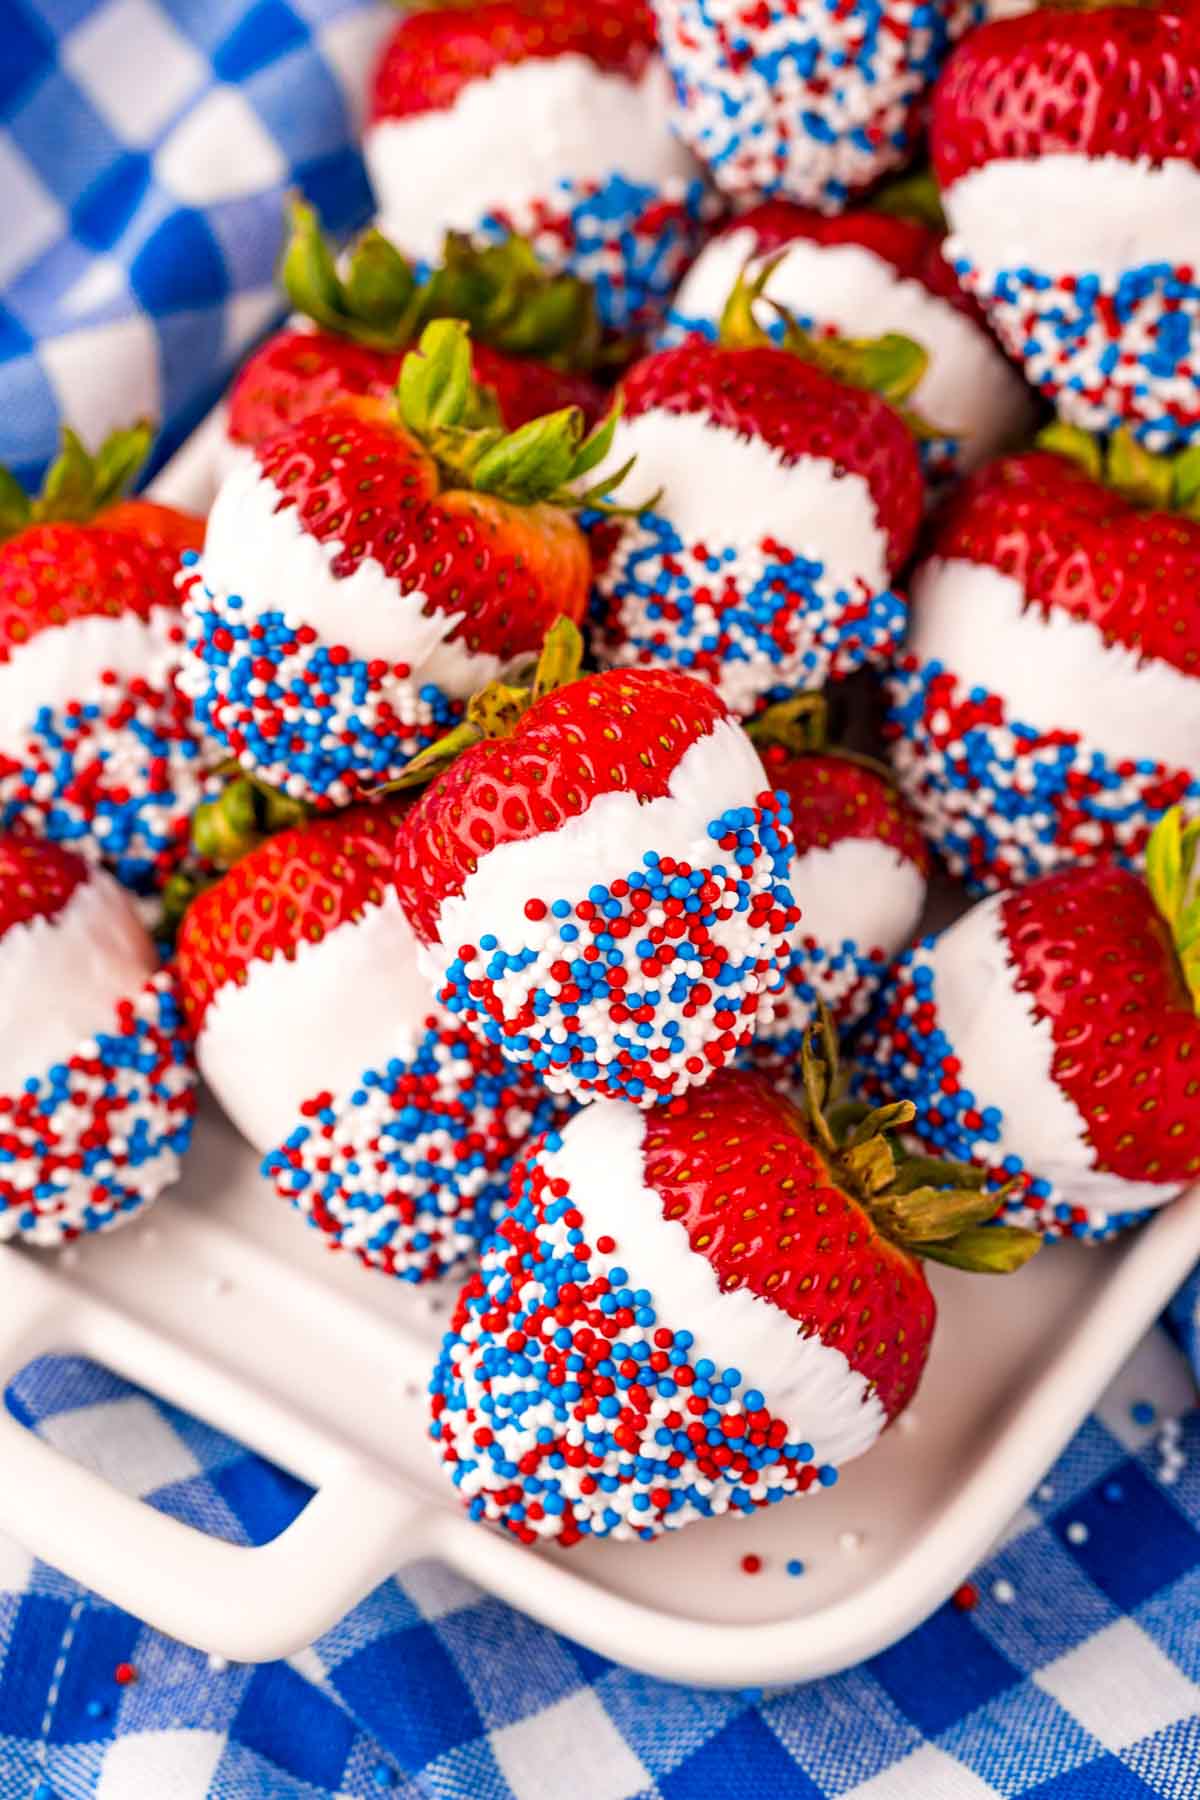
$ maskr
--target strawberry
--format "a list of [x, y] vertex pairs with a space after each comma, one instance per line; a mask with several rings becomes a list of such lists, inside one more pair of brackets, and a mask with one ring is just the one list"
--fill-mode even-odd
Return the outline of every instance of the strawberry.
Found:
[[470, 1515], [502, 1524], [522, 1541], [650, 1538], [699, 1518], [754, 1510], [837, 1482], [840, 1466], [867, 1450], [912, 1400], [927, 1358], [937, 1308], [918, 1257], [994, 1271], [1018, 1266], [1038, 1244], [1028, 1233], [977, 1227], [995, 1203], [972, 1172], [926, 1162], [898, 1166], [884, 1128], [906, 1120], [911, 1108], [852, 1109], [853, 1126], [838, 1132], [822, 1112], [834, 1075], [832, 1039], [815, 1029], [804, 1054], [808, 1117], [749, 1072], [724, 1072], [703, 1089], [645, 1115], [621, 1101], [598, 1101], [531, 1150], [514, 1176], [513, 1201], [462, 1293], [432, 1381], [432, 1434]]
[[150, 446], [150, 428], [142, 425], [112, 435], [93, 459], [69, 429], [41, 497], [31, 500], [4, 470], [0, 475], [0, 826], [24, 825], [106, 864], [124, 884], [143, 894], [161, 887], [186, 850], [191, 811], [208, 787], [206, 754], [176, 683], [183, 634], [176, 580], [180, 554], [203, 542], [203, 520], [142, 500], [119, 499]]
[[447, 227], [491, 243], [513, 232], [526, 237], [548, 268], [573, 274], [594, 285], [602, 321], [621, 331], [642, 326], [664, 305], [694, 250], [703, 220], [712, 211], [697, 166], [668, 130], [669, 81], [655, 50], [653, 20], [645, 0], [484, 0], [483, 4], [422, 9], [404, 16], [384, 49], [375, 75], [364, 147], [382, 228], [408, 253], [432, 262]]
[[604, 394], [590, 374], [604, 351], [592, 293], [572, 277], [548, 275], [520, 238], [478, 251], [463, 239], [448, 237], [440, 264], [419, 281], [413, 268], [379, 232], [368, 232], [352, 251], [343, 277], [310, 206], [297, 200], [291, 209], [291, 236], [281, 264], [280, 278], [299, 321], [269, 338], [242, 367], [229, 396], [228, 434], [231, 444], [256, 447], [285, 427], [347, 394], [386, 399], [396, 386], [404, 356], [431, 319], [458, 316], [471, 325], [473, 378], [494, 391], [502, 422], [511, 430], [564, 406], [579, 405], [590, 424], [604, 412]]
[[819, 1003], [825, 1004], [838, 1028], [846, 1029], [862, 1018], [892, 959], [911, 941], [926, 902], [929, 854], [915, 818], [897, 792], [887, 770], [869, 758], [827, 745], [825, 705], [820, 696], [811, 695], [771, 708], [750, 730], [773, 790], [785, 793], [790, 804], [795, 853], [789, 883], [801, 914], [781, 989], [764, 1001], [748, 1060], [786, 1086], [799, 1074], [801, 1041]]
[[931, 127], [931, 152], [952, 230], [947, 250], [964, 285], [982, 304], [1002, 342], [1066, 421], [1096, 432], [1127, 425], [1149, 449], [1166, 450], [1200, 436], [1200, 205], [1200, 117], [1194, 101], [1200, 79], [1200, 18], [1192, 8], [1110, 6], [1081, 10], [1048, 8], [990, 23], [968, 37], [949, 62], [936, 90]]
[[0, 1235], [47, 1247], [123, 1223], [176, 1178], [191, 1135], [194, 1077], [172, 972], [158, 970], [158, 958], [131, 896], [106, 871], [91, 866], [61, 845], [12, 832], [0, 834]]
[[912, 394], [913, 407], [935, 424], [938, 434], [919, 446], [927, 475], [934, 480], [970, 468], [1022, 436], [1032, 420], [1032, 400], [1019, 374], [1000, 352], [977, 308], [965, 297], [941, 252], [940, 233], [922, 219], [862, 208], [835, 218], [779, 200], [769, 201], [744, 214], [709, 240], [678, 291], [659, 343], [667, 347], [694, 332], [716, 341], [726, 300], [743, 270], [759, 271], [769, 258], [771, 266], [755, 316], [778, 339], [784, 331], [770, 304], [781, 305], [805, 331], [854, 338], [885, 331], [903, 335], [920, 344], [930, 360]]
[[903, 787], [950, 867], [977, 889], [1016, 884], [1074, 860], [1109, 854], [1138, 864], [1154, 822], [1177, 800], [1200, 798], [1200, 628], [1191, 599], [1200, 579], [1200, 527], [1189, 451], [1174, 464], [1146, 453], [1124, 432], [1110, 441], [1107, 454], [1076, 428], [1056, 426], [1040, 440], [1048, 447], [995, 463], [975, 475], [946, 508], [913, 581], [909, 643], [890, 684], [892, 757]]
[[931, 6], [912, 0], [841, 0], [836, 6], [824, 0], [653, 0], [664, 56], [676, 83], [675, 129], [703, 161], [719, 188], [736, 203], [779, 196], [832, 213], [843, 209], [851, 197], [909, 159], [923, 124], [927, 93], [952, 42], [981, 15], [977, 0], [939, 0]]
[[786, 885], [791, 844], [786, 801], [770, 793], [757, 754], [713, 690], [675, 671], [633, 670], [572, 679], [581, 646], [565, 619], [549, 636], [532, 688], [497, 687], [476, 698], [464, 726], [413, 773], [449, 762], [412, 807], [397, 840], [396, 877], [401, 903], [438, 974], [440, 999], [475, 1030], [536, 1071], [553, 1092], [625, 1096], [645, 1106], [706, 1079], [748, 1041], [763, 993], [772, 985], [798, 915]]
[[924, 1147], [979, 1164], [995, 1182], [1013, 1182], [1004, 1215], [1052, 1236], [1105, 1238], [1174, 1198], [1200, 1174], [1200, 1081], [1193, 1069], [1200, 1051], [1193, 866], [1200, 823], [1183, 830], [1177, 810], [1160, 822], [1148, 847], [1149, 880], [1110, 862], [1063, 867], [1014, 892], [986, 897], [939, 937], [927, 939], [898, 962], [861, 1043], [866, 1095], [903, 1095], [917, 1106], [911, 1130]]
[[605, 453], [612, 424], [584, 444], [581, 414], [570, 408], [504, 436], [490, 395], [472, 385], [467, 327], [445, 320], [426, 327], [419, 352], [404, 360], [394, 406], [374, 398], [350, 398], [312, 413], [267, 441], [228, 473], [211, 512], [199, 583], [188, 600], [185, 684], [201, 721], [248, 772], [314, 806], [339, 806], [395, 777], [413, 755], [461, 717], [466, 698], [513, 658], [535, 650], [555, 616], [583, 614], [591, 572], [587, 543], [566, 507], [581, 504], [566, 487]]
[[903, 633], [905, 606], [889, 584], [910, 552], [921, 514], [923, 491], [916, 445], [900, 416], [867, 385], [878, 380], [899, 399], [918, 381], [926, 363], [919, 348], [902, 337], [855, 344], [809, 339], [789, 325], [788, 348], [763, 342], [751, 310], [760, 288], [739, 283], [726, 310], [727, 345], [694, 340], [645, 358], [627, 374], [621, 388], [623, 410], [609, 460], [614, 467], [636, 453], [640, 475], [663, 490], [655, 505], [613, 527], [601, 520], [592, 537], [597, 564], [595, 652], [605, 665], [667, 664], [709, 680], [735, 712], [748, 717], [766, 701], [888, 659]]
[[563, 1112], [530, 1079], [441, 1008], [417, 966], [416, 945], [391, 882], [393, 846], [403, 807], [391, 802], [313, 819], [269, 838], [193, 901], [180, 926], [177, 954], [183, 1001], [204, 1080], [263, 1159], [263, 1173], [335, 1247], [352, 1251], [360, 1261], [411, 1282], [438, 1276], [475, 1246], [504, 1194], [508, 1170], [528, 1129], [543, 1129]]

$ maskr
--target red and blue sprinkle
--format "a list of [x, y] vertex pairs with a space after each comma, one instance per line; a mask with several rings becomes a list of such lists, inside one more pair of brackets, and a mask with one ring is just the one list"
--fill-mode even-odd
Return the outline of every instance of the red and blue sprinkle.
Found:
[[31, 1074], [18, 1094], [0, 1095], [0, 1239], [16, 1237], [39, 1246], [54, 1246], [125, 1222], [175, 1179], [192, 1133], [195, 1076], [174, 975], [166, 969], [150, 979], [138, 994], [118, 1003], [112, 1024], [51, 1068]]
[[526, 1544], [552, 1538], [567, 1546], [587, 1538], [650, 1539], [700, 1518], [751, 1513], [784, 1497], [836, 1482], [837, 1468], [815, 1463], [813, 1447], [773, 1414], [744, 1372], [694, 1355], [692, 1331], [658, 1317], [652, 1292], [616, 1259], [618, 1247], [608, 1238], [589, 1246], [567, 1182], [554, 1172], [553, 1156], [563, 1141], [553, 1132], [518, 1168], [512, 1205], [484, 1249], [481, 1269], [467, 1281], [432, 1378], [432, 1434], [471, 1517], [500, 1524]]

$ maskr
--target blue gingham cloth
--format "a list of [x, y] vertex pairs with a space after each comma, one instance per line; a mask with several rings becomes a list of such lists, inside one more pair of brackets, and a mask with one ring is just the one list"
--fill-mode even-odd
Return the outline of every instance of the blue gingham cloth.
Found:
[[[435, 1563], [406, 1567], [317, 1643], [286, 1664], [223, 1667], [151, 1631], [0, 1540], [0, 1800], [259, 1800], [396, 1795], [433, 1800], [1150, 1800], [1192, 1800], [1200, 1790], [1200, 1413], [1172, 1420], [1146, 1391], [1132, 1401], [1125, 1395], [1097, 1409], [974, 1579], [979, 1601], [967, 1610], [948, 1604], [904, 1642], [846, 1674], [787, 1692], [717, 1693], [688, 1690], [627, 1672], [511, 1611]], [[236, 1542], [258, 1544], [276, 1535], [305, 1503], [306, 1489], [216, 1433], [87, 1363], [60, 1357], [31, 1365], [8, 1392], [9, 1408], [53, 1443], [171, 1514]], [[126, 1686], [115, 1678], [124, 1663], [136, 1673]]]
[[[714, 1695], [638, 1677], [531, 1623], [432, 1563], [405, 1568], [302, 1656], [272, 1666], [226, 1668], [159, 1636], [0, 1539], [0, 1800], [311, 1800], [393, 1794], [441, 1800], [933, 1800], [1182, 1800], [1200, 1793], [1200, 1416], [1172, 1424], [1148, 1396], [1133, 1418], [1127, 1404], [1092, 1417], [977, 1578], [978, 1605], [945, 1608], [903, 1644], [838, 1678], [783, 1693]], [[160, 457], [189, 429], [279, 308], [271, 283], [284, 189], [300, 185], [336, 230], [360, 224], [370, 204], [354, 142], [366, 64], [391, 18], [377, 0], [0, 0], [0, 460], [35, 482], [66, 416], [89, 441], [140, 411], [164, 420]], [[58, 1447], [181, 1519], [239, 1543], [270, 1540], [305, 1503], [303, 1487], [199, 1423], [75, 1359], [34, 1364], [7, 1394], [9, 1408]], [[1180, 1340], [1200, 1351], [1196, 1291], [1175, 1307]]]
[[293, 186], [306, 192], [333, 231], [350, 231], [369, 217], [370, 194], [356, 144], [369, 60], [393, 20], [383, 0], [0, 0], [0, 462], [34, 485], [54, 451], [61, 420], [71, 422], [89, 444], [139, 414], [163, 421], [159, 462], [208, 410], [246, 350], [281, 312], [271, 273], [280, 246], [283, 196]]

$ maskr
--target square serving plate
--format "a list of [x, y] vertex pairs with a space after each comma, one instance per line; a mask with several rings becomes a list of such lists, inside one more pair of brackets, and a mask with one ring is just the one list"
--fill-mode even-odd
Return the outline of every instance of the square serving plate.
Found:
[[[417, 1290], [331, 1253], [258, 1175], [256, 1158], [212, 1106], [203, 1109], [182, 1182], [129, 1228], [52, 1253], [0, 1248], [0, 1385], [45, 1352], [83, 1353], [217, 1426], [312, 1485], [315, 1497], [277, 1540], [253, 1550], [209, 1538], [126, 1495], [44, 1443], [0, 1407], [0, 1529], [103, 1596], [186, 1643], [243, 1662], [298, 1651], [403, 1562], [432, 1556], [551, 1626], [625, 1665], [678, 1681], [728, 1687], [796, 1682], [839, 1670], [893, 1643], [937, 1607], [999, 1537], [1200, 1256], [1200, 1187], [1120, 1244], [1050, 1246], [1019, 1274], [996, 1281], [930, 1269], [941, 1319], [917, 1403], [831, 1490], [742, 1519], [696, 1524], [657, 1543], [529, 1549], [464, 1517], [426, 1437], [425, 1381], [454, 1296], [453, 1283]], [[1140, 1390], [1184, 1406], [1192, 1390], [1182, 1366], [1157, 1335], [1145, 1344], [1105, 1402], [1115, 1423]], [[202, 508], [210, 498], [215, 420], [208, 423], [157, 484], [160, 496]], [[751, 1580], [740, 1565], [751, 1551], [763, 1564]], [[799, 1558], [806, 1573], [791, 1579], [785, 1564]]]

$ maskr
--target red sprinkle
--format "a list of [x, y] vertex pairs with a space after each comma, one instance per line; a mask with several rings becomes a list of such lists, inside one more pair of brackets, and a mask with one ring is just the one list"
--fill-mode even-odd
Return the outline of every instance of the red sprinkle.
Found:
[[743, 1571], [748, 1574], [756, 1574], [762, 1569], [762, 1560], [760, 1556], [752, 1553], [744, 1556], [741, 1560], [741, 1566]]
[[137, 1677], [136, 1667], [127, 1662], [120, 1662], [114, 1670], [114, 1679], [116, 1683], [123, 1686], [133, 1683]]
[[979, 1604], [979, 1590], [975, 1584], [968, 1582], [961, 1585], [952, 1596], [952, 1604], [960, 1611], [971, 1611]]

